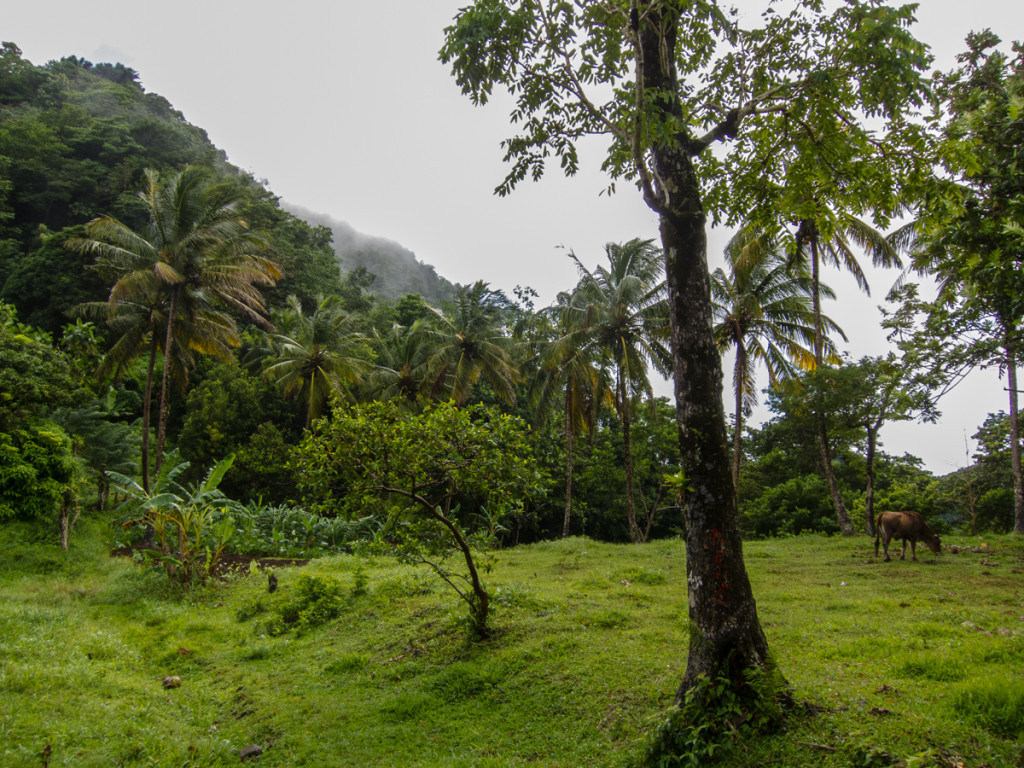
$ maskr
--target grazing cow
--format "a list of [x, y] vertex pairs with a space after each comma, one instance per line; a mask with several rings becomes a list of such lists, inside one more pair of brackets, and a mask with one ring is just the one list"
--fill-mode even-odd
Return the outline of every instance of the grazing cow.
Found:
[[894, 538], [902, 539], [902, 549], [900, 559], [904, 559], [907, 542], [910, 541], [912, 550], [912, 560], [916, 560], [916, 542], [920, 541], [927, 545], [931, 551], [937, 554], [941, 554], [941, 543], [938, 535], [934, 533], [924, 521], [919, 513], [912, 511], [895, 512], [891, 511], [883, 511], [878, 514], [876, 522], [875, 555], [877, 557], [880, 537], [883, 543], [885, 558], [886, 562], [890, 561], [888, 550], [889, 543]]

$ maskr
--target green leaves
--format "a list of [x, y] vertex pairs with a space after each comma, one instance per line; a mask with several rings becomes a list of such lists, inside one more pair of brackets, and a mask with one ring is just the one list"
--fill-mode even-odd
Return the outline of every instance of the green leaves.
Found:
[[[489, 597], [480, 580], [477, 558], [473, 551], [470, 513], [485, 510], [486, 535], [496, 531], [502, 516], [515, 513], [528, 497], [542, 488], [543, 475], [534, 456], [531, 435], [522, 421], [481, 405], [461, 409], [451, 402], [426, 406], [420, 414], [409, 413], [398, 400], [339, 407], [329, 417], [317, 423], [297, 452], [304, 492], [318, 499], [326, 508], [345, 511], [351, 517], [361, 515], [366, 508], [385, 508], [392, 520], [380, 534], [410, 560], [428, 565], [468, 603], [475, 633], [485, 636]], [[465, 569], [445, 564], [450, 554], [462, 554]]]
[[128, 519], [128, 523], [142, 522], [153, 529], [160, 552], [159, 557], [170, 576], [183, 584], [190, 584], [194, 579], [204, 580], [211, 572], [227, 542], [234, 533], [235, 527], [229, 516], [215, 519], [214, 511], [232, 508], [236, 503], [219, 491], [218, 486], [234, 461], [234, 454], [225, 457], [211, 467], [203, 481], [196, 485], [182, 486], [175, 479], [188, 469], [188, 462], [177, 462], [172, 455], [159, 472], [152, 491], [148, 492], [132, 478], [115, 472], [107, 473], [128, 497], [121, 507], [138, 518]]

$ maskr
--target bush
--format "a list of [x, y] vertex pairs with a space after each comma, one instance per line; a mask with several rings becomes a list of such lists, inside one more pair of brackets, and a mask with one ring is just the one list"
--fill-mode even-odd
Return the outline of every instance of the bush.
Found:
[[76, 465], [70, 440], [58, 426], [50, 424], [38, 429], [18, 430], [13, 433], [0, 433], [0, 521], [13, 518], [25, 520], [55, 518], [66, 498], [73, 490]]
[[795, 535], [805, 532], [837, 533], [838, 527], [828, 488], [824, 479], [813, 474], [794, 477], [779, 485], [766, 489], [759, 498], [741, 504], [741, 523], [744, 534], [748, 536], [763, 537], [782, 535]]
[[230, 512], [236, 531], [227, 544], [227, 551], [239, 554], [284, 557], [313, 557], [350, 551], [352, 542], [360, 538], [371, 537], [377, 526], [377, 521], [369, 517], [353, 521], [320, 516], [295, 506], [267, 506], [257, 503], [252, 503]]
[[266, 616], [256, 626], [257, 631], [270, 636], [278, 636], [293, 630], [300, 633], [323, 624], [339, 616], [354, 599], [365, 591], [365, 579], [357, 571], [355, 587], [347, 593], [337, 580], [306, 574], [299, 576], [294, 589], [284, 588], [272, 598], [260, 597], [241, 606], [236, 614], [238, 621], [243, 622], [255, 616]]

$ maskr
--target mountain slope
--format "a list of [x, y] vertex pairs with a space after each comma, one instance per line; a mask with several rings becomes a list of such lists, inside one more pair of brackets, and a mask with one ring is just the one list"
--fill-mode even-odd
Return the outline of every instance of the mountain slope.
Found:
[[314, 225], [327, 227], [332, 231], [334, 248], [341, 268], [347, 271], [363, 266], [378, 278], [369, 290], [381, 299], [396, 300], [410, 293], [418, 293], [429, 303], [435, 305], [452, 297], [455, 287], [451, 282], [438, 274], [433, 266], [418, 260], [413, 252], [391, 240], [358, 232], [348, 223], [335, 219], [328, 215], [311, 211], [282, 201], [282, 207], [294, 215]]

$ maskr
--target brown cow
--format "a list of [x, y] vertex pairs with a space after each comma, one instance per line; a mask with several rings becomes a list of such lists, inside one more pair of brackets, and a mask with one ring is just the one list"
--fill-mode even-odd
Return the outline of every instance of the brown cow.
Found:
[[878, 554], [879, 539], [882, 539], [885, 554], [884, 561], [890, 561], [888, 550], [889, 543], [894, 538], [901, 538], [903, 543], [900, 559], [905, 559], [905, 552], [908, 540], [912, 549], [912, 560], [916, 560], [916, 542], [920, 541], [927, 545], [931, 551], [937, 554], [941, 554], [941, 543], [938, 535], [934, 533], [924, 521], [919, 513], [912, 511], [895, 512], [891, 511], [883, 511], [878, 514], [876, 523], [875, 554], [876, 558]]

